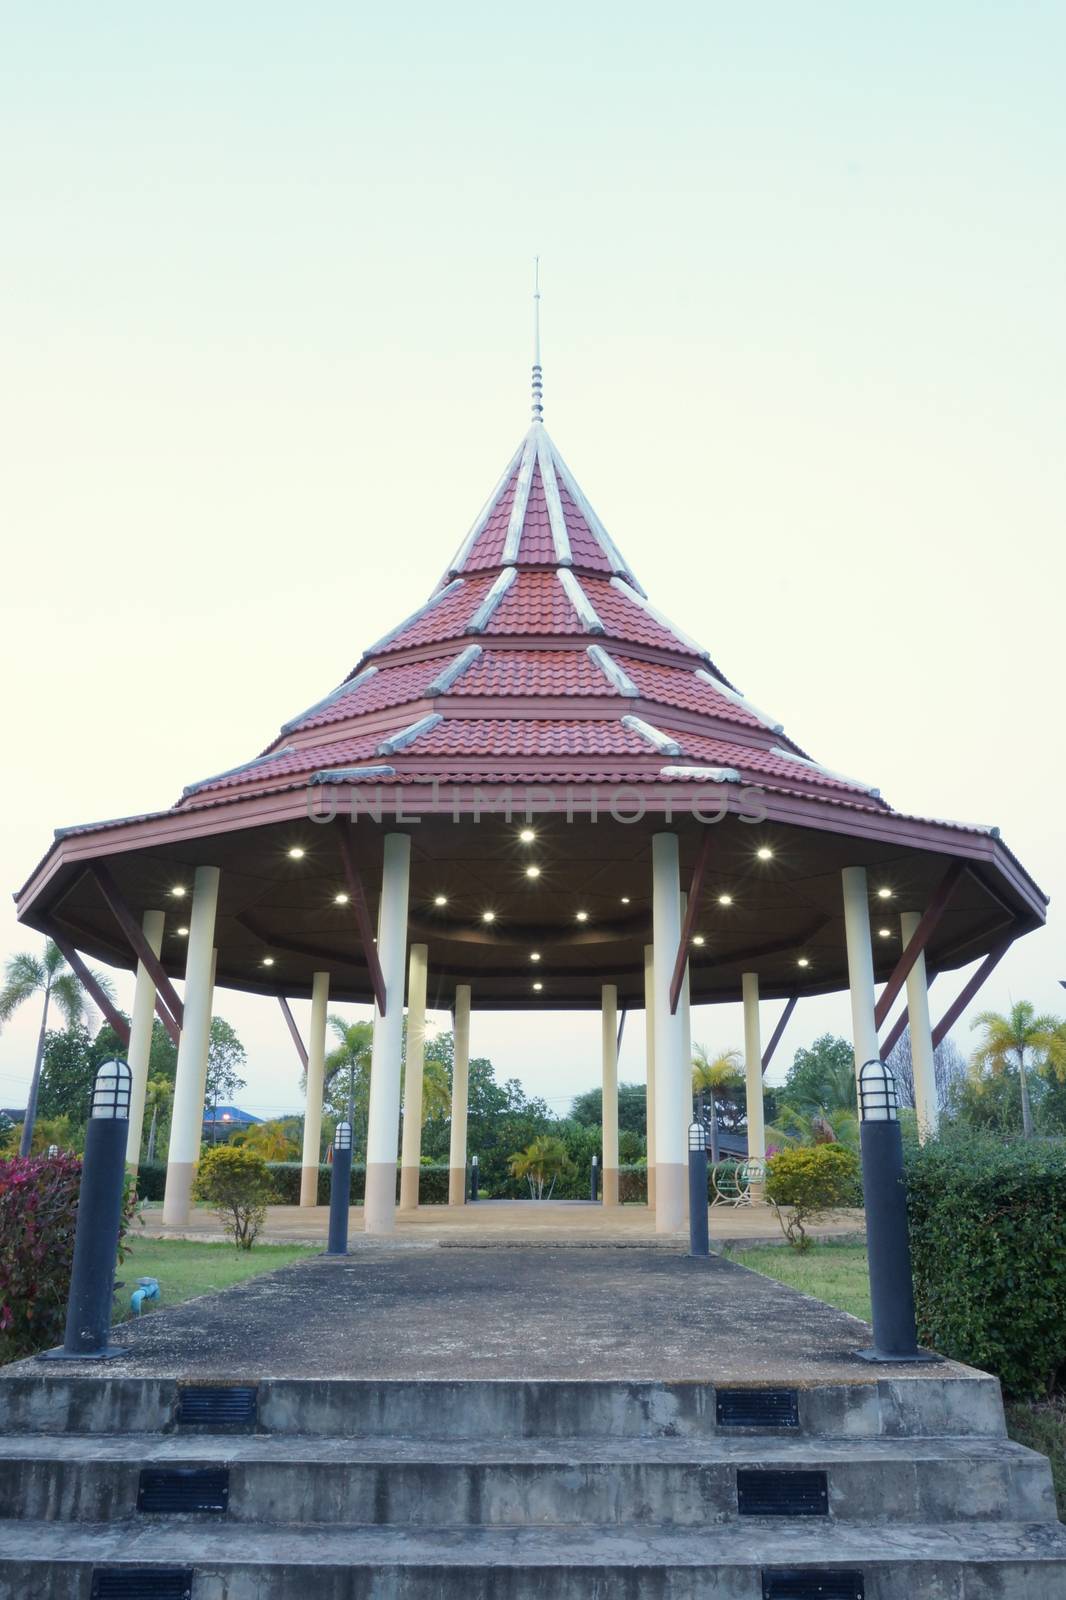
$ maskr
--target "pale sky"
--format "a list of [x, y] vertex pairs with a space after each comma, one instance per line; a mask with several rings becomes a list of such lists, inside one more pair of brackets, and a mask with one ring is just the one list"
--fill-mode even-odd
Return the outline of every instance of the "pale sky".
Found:
[[[530, 258], [542, 255], [546, 425], [652, 599], [819, 760], [878, 784], [892, 805], [934, 816], [994, 823], [1053, 901], [1048, 929], [1017, 943], [980, 996], [984, 1007], [1027, 996], [1042, 1009], [1065, 1009], [1062, 722], [1064, 251], [1066, 10], [1060, 4], [862, 3], [470, 5], [60, 3], [0, 4], [0, 421], [6, 789], [0, 879], [16, 890], [60, 826], [170, 805], [185, 784], [256, 754], [285, 720], [338, 683], [373, 639], [424, 600], [528, 424]], [[598, 1077], [598, 1019], [547, 1014], [538, 1024], [475, 1012], [471, 1047], [560, 1109]], [[274, 1002], [222, 992], [217, 1009], [239, 1029], [250, 1055], [245, 1105], [266, 1114], [298, 1107], [298, 1063]], [[0, 1034], [0, 1104], [23, 1104], [39, 1018], [31, 1007]], [[775, 1063], [826, 1028], [848, 1031], [843, 996], [800, 1003]], [[740, 1043], [738, 1007], [699, 1008], [692, 1032], [710, 1047]], [[7, 893], [0, 908], [0, 957], [41, 942], [16, 924]], [[620, 1076], [643, 1076], [642, 1018], [630, 1019]], [[966, 974], [937, 984], [937, 1015]]]

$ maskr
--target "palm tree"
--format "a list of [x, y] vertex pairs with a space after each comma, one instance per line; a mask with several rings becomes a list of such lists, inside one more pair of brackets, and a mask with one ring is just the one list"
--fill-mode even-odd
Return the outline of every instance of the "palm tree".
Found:
[[[43, 995], [42, 1016], [35, 1059], [20, 1142], [20, 1156], [29, 1156], [32, 1142], [50, 1004], [54, 1000], [69, 1028], [83, 1019], [88, 1003], [86, 992], [52, 939], [46, 939], [42, 958], [25, 951], [11, 956], [6, 963], [3, 989], [0, 993], [0, 1028], [7, 1022], [21, 1005], [36, 994]], [[110, 980], [98, 973], [93, 973], [97, 981], [110, 998], [114, 992]]]
[[1007, 1015], [984, 1011], [974, 1021], [971, 1027], [984, 1029], [983, 1035], [972, 1058], [972, 1065], [978, 1072], [988, 1069], [997, 1077], [1016, 1065], [1020, 1079], [1023, 1136], [1028, 1139], [1034, 1135], [1027, 1077], [1028, 1068], [1049, 1065], [1060, 1079], [1066, 1079], [1066, 1026], [1061, 1019], [1050, 1014], [1037, 1015], [1031, 1001], [1013, 1003]]
[[163, 1075], [158, 1075], [147, 1080], [146, 1089], [146, 1107], [151, 1106], [151, 1119], [146, 1148], [145, 1160], [147, 1164], [154, 1163], [155, 1157], [158, 1125], [161, 1110], [168, 1109], [172, 1101], [174, 1085], [172, 1081]]
[[[373, 1039], [373, 1024], [365, 1021], [350, 1023], [338, 1014], [331, 1014], [327, 1022], [337, 1042], [335, 1048], [326, 1056], [324, 1066], [324, 1093], [329, 1097], [335, 1081], [347, 1073], [348, 1101], [353, 1117], [358, 1110], [362, 1137], [357, 1138], [353, 1126], [353, 1145], [365, 1142], [365, 1128], [369, 1099], [370, 1063]], [[341, 1092], [342, 1084], [337, 1083], [337, 1092]]]
[[743, 1055], [738, 1049], [725, 1050], [712, 1059], [703, 1045], [697, 1044], [694, 1048], [692, 1063], [692, 1091], [697, 1095], [709, 1094], [711, 1105], [710, 1133], [711, 1139], [710, 1159], [715, 1165], [719, 1160], [717, 1100], [720, 1093], [739, 1086], [744, 1080]]
[[509, 1169], [516, 1179], [525, 1178], [529, 1185], [531, 1197], [538, 1200], [545, 1198], [544, 1189], [551, 1179], [546, 1198], [550, 1199], [559, 1175], [573, 1171], [573, 1165], [564, 1142], [560, 1137], [545, 1134], [537, 1137], [524, 1151], [513, 1154], [509, 1160]]

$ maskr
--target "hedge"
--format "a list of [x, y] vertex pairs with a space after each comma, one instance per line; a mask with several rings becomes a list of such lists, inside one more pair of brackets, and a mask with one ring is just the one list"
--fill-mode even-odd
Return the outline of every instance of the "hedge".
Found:
[[[299, 1205], [302, 1166], [299, 1162], [274, 1162], [266, 1164], [273, 1186], [273, 1204]], [[422, 1204], [446, 1204], [448, 1197], [448, 1168], [444, 1166], [422, 1166], [420, 1180], [420, 1200]], [[161, 1201], [165, 1195], [166, 1163], [141, 1163], [138, 1170], [137, 1195], [140, 1200]], [[361, 1206], [364, 1196], [365, 1166], [353, 1164], [351, 1176], [351, 1204]], [[317, 1199], [319, 1205], [329, 1205], [332, 1167], [323, 1163], [319, 1168]], [[399, 1172], [397, 1178], [397, 1196], [399, 1189]]]
[[908, 1207], [920, 1339], [942, 1353], [996, 1374], [1009, 1397], [1027, 1398], [1049, 1392], [1066, 1379], [1066, 1144], [1027, 1140], [1005, 1145], [991, 1138], [953, 1138], [912, 1150], [907, 1157]]

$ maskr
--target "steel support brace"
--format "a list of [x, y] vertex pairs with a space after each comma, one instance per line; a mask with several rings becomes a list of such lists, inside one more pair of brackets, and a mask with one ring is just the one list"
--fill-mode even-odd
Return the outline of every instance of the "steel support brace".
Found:
[[79, 981], [88, 992], [96, 1005], [128, 1051], [130, 1042], [130, 1028], [125, 1019], [113, 1004], [71, 943], [53, 930], [51, 937]]
[[670, 1014], [676, 1014], [683, 984], [691, 937], [699, 912], [703, 881], [709, 860], [712, 837], [708, 826], [704, 831], [691, 880], [670, 987]]
[[902, 953], [875, 1006], [875, 1026], [879, 1029], [883, 1026], [893, 1005], [918, 957], [923, 953], [938, 925], [956, 888], [966, 869], [963, 863], [955, 862], [948, 869], [940, 881], [918, 926]]
[[942, 1019], [932, 1030], [932, 1039], [934, 1050], [940, 1045], [962, 1013], [979, 991], [988, 977], [1009, 949], [1012, 939], [1008, 936], [992, 949], [949, 1008]]
[[308, 1052], [303, 1042], [289, 1004], [285, 996], [278, 995], [278, 1002], [290, 1032], [303, 1069], [306, 1073], [308, 1065]]
[[787, 1025], [798, 1002], [798, 995], [793, 995], [787, 1000], [782, 1014], [767, 1045], [762, 1057], [761, 1066], [762, 1073], [765, 1074]]
[[138, 923], [132, 914], [108, 868], [99, 862], [89, 868], [88, 872], [118, 923], [133, 953], [152, 978], [158, 994], [180, 1029], [184, 1024], [183, 1006], [161, 962], [149, 946]]
[[350, 898], [379, 1013], [383, 1018], [386, 1014], [387, 1002], [385, 983], [376, 947], [365, 894], [346, 831], [347, 824], [342, 819], [338, 819], [336, 831]]

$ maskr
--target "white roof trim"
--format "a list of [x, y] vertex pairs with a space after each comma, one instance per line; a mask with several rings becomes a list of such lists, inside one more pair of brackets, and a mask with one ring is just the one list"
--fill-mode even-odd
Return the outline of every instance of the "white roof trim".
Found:
[[377, 755], [390, 755], [410, 745], [422, 734], [431, 730], [444, 720], [441, 713], [432, 713], [417, 720], [382, 741], [377, 748]]
[[569, 568], [561, 567], [556, 569], [556, 575], [577, 615], [584, 631], [592, 633], [603, 634], [606, 630], [603, 623], [574, 573]]
[[538, 453], [537, 430], [531, 430], [524, 444], [502, 555], [503, 564], [511, 564], [517, 559], [530, 492], [533, 468]]
[[507, 566], [498, 575], [468, 622], [465, 631], [469, 633], [482, 633], [499, 604], [515, 580], [517, 573], [515, 567]]
[[331, 705], [353, 693], [380, 670], [372, 664], [366, 668], [355, 677], [347, 680], [294, 718], [285, 723], [280, 730], [282, 734], [289, 732], [310, 717], [326, 709]]
[[537, 453], [548, 512], [556, 561], [560, 566], [571, 566], [573, 557], [558, 487], [550, 442], [541, 430]]
[[497, 500], [506, 486], [522, 455], [526, 442], [525, 437], [511, 459], [507, 467], [482, 508], [472, 527], [460, 545], [446, 571], [446, 576], [450, 576], [462, 570], [473, 544], [484, 529], [491, 515]]
[[272, 752], [212, 775], [185, 787], [182, 792], [183, 798], [215, 782], [253, 769], [294, 753], [296, 746], [286, 746]]
[[639, 690], [632, 680], [604, 648], [598, 645], [588, 645], [586, 652], [591, 661], [597, 666], [619, 694], [628, 697], [638, 697]]
[[721, 783], [739, 783], [743, 780], [738, 769], [730, 767], [689, 766], [681, 765], [670, 765], [660, 768], [660, 775], [664, 777]]
[[676, 639], [703, 659], [709, 660], [708, 652], [664, 616], [647, 598], [642, 591], [635, 590], [630, 583], [617, 576], [612, 576], [610, 582], [616, 590], [634, 603]]
[[438, 590], [426, 603], [408, 616], [400, 623], [376, 641], [364, 654], [372, 654], [390, 643], [409, 626], [435, 608], [446, 598], [464, 586], [465, 580], [461, 578], [455, 578], [442, 589]]
[[424, 689], [423, 693], [428, 696], [435, 696], [446, 692], [482, 653], [482, 647], [476, 643], [466, 648], [440, 671], [436, 676]]
[[816, 772], [845, 783], [853, 787], [868, 793], [880, 799], [880, 790], [860, 780], [824, 766], [820, 763], [778, 746], [771, 746], [769, 753], [774, 756], [800, 764]]
[[311, 774], [307, 781], [311, 784], [321, 784], [369, 778], [383, 778], [395, 776], [396, 769], [389, 765], [375, 765], [370, 764], [330, 769], [321, 769]]
[[643, 719], [633, 715], [625, 715], [620, 719], [623, 726], [646, 740], [660, 753], [666, 755], [678, 755], [682, 753], [681, 746], [672, 738]]
[[743, 708], [774, 733], [780, 735], [783, 731], [783, 725], [749, 701], [741, 694], [710, 673], [702, 669], [696, 669], [695, 675], [725, 697]]
[[613, 573], [626, 576], [634, 588], [643, 596], [644, 592], [600, 520], [591, 506], [553, 441], [545, 434], [545, 439], [555, 466], [576, 505], [584, 517], [594, 537], [607, 558]]

